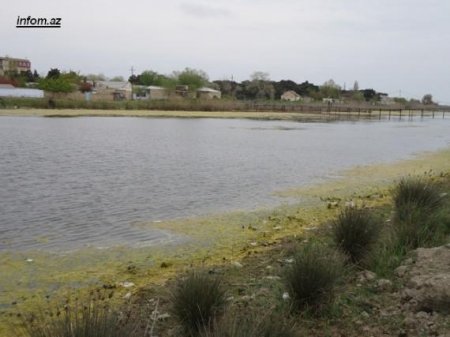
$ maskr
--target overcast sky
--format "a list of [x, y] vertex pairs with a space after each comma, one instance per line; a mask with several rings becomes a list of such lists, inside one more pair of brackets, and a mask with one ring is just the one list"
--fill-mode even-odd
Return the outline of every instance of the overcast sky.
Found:
[[[124, 0], [15, 0], [1, 6], [0, 19], [0, 56], [29, 58], [33, 68], [44, 74], [52, 67], [84, 73], [102, 73], [110, 77], [118, 75], [128, 78], [132, 65], [138, 74], [147, 68], [165, 74], [188, 67], [205, 70], [212, 80], [233, 78], [238, 81], [246, 80], [255, 71], [266, 71], [273, 80], [291, 79], [297, 82], [309, 81], [320, 85], [330, 78], [349, 89], [357, 79], [361, 88], [370, 88], [397, 96], [420, 98], [430, 92], [439, 102], [450, 103], [450, 0], [380, 0], [376, 1], [358, 0], [280, 0], [276, 1], [260, 0]], [[18, 15], [22, 17], [61, 17], [62, 29], [20, 29], [15, 27]]]

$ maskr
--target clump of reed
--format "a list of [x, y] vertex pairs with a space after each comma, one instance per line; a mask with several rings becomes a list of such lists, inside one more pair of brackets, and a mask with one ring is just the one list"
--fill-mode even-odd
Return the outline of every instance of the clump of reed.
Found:
[[308, 310], [314, 313], [320, 313], [322, 309], [326, 308], [333, 298], [335, 288], [342, 274], [344, 266], [342, 257], [334, 250], [322, 245], [314, 243], [299, 247], [294, 256], [294, 262], [285, 274], [285, 282], [289, 291], [289, 294], [292, 300], [292, 310]]
[[195, 271], [190, 273], [185, 277], [180, 279], [175, 286], [171, 296], [172, 307], [171, 311], [180, 324], [185, 333], [194, 337], [200, 331], [206, 328], [223, 313], [226, 304], [225, 291], [222, 285], [221, 279], [202, 271]]
[[368, 209], [348, 207], [343, 209], [336, 219], [332, 223], [332, 237], [335, 244], [348, 258], [353, 264], [359, 264], [370, 252], [377, 240], [379, 236], [381, 228], [372, 214]]
[[395, 211], [394, 222], [394, 229], [399, 245], [412, 249], [434, 243], [439, 235], [441, 221], [439, 219], [438, 215], [443, 202], [440, 189], [436, 184], [422, 178], [409, 178], [402, 179], [394, 189], [393, 196]]
[[112, 293], [107, 294], [104, 292], [91, 292], [90, 296], [86, 299], [67, 300], [65, 304], [52, 310], [46, 310], [42, 309], [36, 314], [29, 314], [23, 315], [23, 321], [20, 327], [16, 331], [16, 336], [27, 337], [110, 337], [137, 336], [137, 325], [134, 321], [129, 312], [119, 310], [110, 305], [109, 299], [112, 297]]

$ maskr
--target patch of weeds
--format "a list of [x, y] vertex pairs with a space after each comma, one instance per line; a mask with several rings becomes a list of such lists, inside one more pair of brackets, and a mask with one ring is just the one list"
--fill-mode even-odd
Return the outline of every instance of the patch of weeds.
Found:
[[217, 319], [223, 311], [226, 303], [225, 292], [222, 286], [221, 280], [217, 277], [202, 271], [195, 271], [180, 279], [175, 286], [171, 296], [172, 306], [172, 313], [177, 318], [185, 333], [195, 336], [198, 332], [212, 324], [213, 320]]
[[348, 207], [344, 209], [332, 223], [332, 237], [335, 244], [349, 259], [353, 263], [358, 264], [366, 257], [379, 237], [380, 227], [368, 209], [361, 209]]
[[110, 305], [109, 298], [112, 298], [112, 292], [108, 293], [102, 292], [92, 292], [88, 298], [84, 300], [76, 299], [73, 301], [68, 299], [62, 307], [51, 309], [42, 309], [37, 313], [20, 315], [24, 318], [21, 326], [15, 329], [16, 336], [37, 337], [110, 337], [137, 336], [137, 324], [127, 312], [119, 310]]

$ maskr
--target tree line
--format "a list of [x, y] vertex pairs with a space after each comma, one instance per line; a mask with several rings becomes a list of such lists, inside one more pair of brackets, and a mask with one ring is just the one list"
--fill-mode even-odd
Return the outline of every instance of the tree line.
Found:
[[[133, 86], [136, 92], [147, 86], [159, 86], [173, 91], [179, 85], [187, 86], [190, 91], [194, 91], [202, 87], [209, 87], [221, 91], [223, 98], [242, 100], [270, 100], [279, 99], [287, 91], [294, 91], [304, 99], [313, 100], [321, 100], [325, 98], [337, 100], [343, 99], [356, 102], [379, 102], [384, 94], [371, 88], [360, 89], [358, 81], [354, 82], [352, 89], [348, 90], [344, 89], [332, 79], [318, 85], [305, 81], [299, 84], [292, 80], [285, 80], [275, 81], [271, 80], [269, 74], [265, 72], [258, 71], [251, 74], [249, 79], [239, 82], [229, 79], [210, 81], [207, 73], [202, 70], [186, 68], [181, 71], [173, 71], [170, 75], [161, 74], [152, 70], [145, 70], [138, 74], [131, 75], [128, 80]], [[88, 92], [93, 90], [93, 84], [97, 81], [126, 81], [121, 75], [109, 79], [102, 74], [91, 74], [83, 75], [75, 71], [62, 72], [56, 68], [51, 68], [45, 77], [41, 77], [36, 70], [19, 74], [13, 73], [6, 75], [10, 82], [16, 86], [27, 86], [27, 83], [35, 83], [38, 88], [50, 92], [68, 93], [75, 91]], [[413, 103], [421, 103], [427, 105], [434, 104], [432, 94], [425, 94], [421, 101], [412, 99]], [[398, 103], [408, 103], [405, 98], [393, 98]]]

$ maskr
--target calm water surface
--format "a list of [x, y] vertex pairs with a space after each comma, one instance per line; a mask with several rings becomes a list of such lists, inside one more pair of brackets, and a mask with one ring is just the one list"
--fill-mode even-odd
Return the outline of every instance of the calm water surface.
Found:
[[33, 249], [56, 250], [76, 249], [84, 246], [105, 247], [118, 244], [134, 246], [160, 243], [170, 239], [169, 235], [162, 231], [144, 229], [135, 225], [143, 222], [274, 205], [282, 201], [271, 195], [274, 191], [316, 182], [325, 179], [340, 170], [356, 165], [391, 161], [408, 158], [419, 152], [447, 148], [450, 144], [450, 119], [391, 122], [296, 123], [292, 122], [209, 119], [82, 118], [42, 118], [0, 117], [0, 251]]

